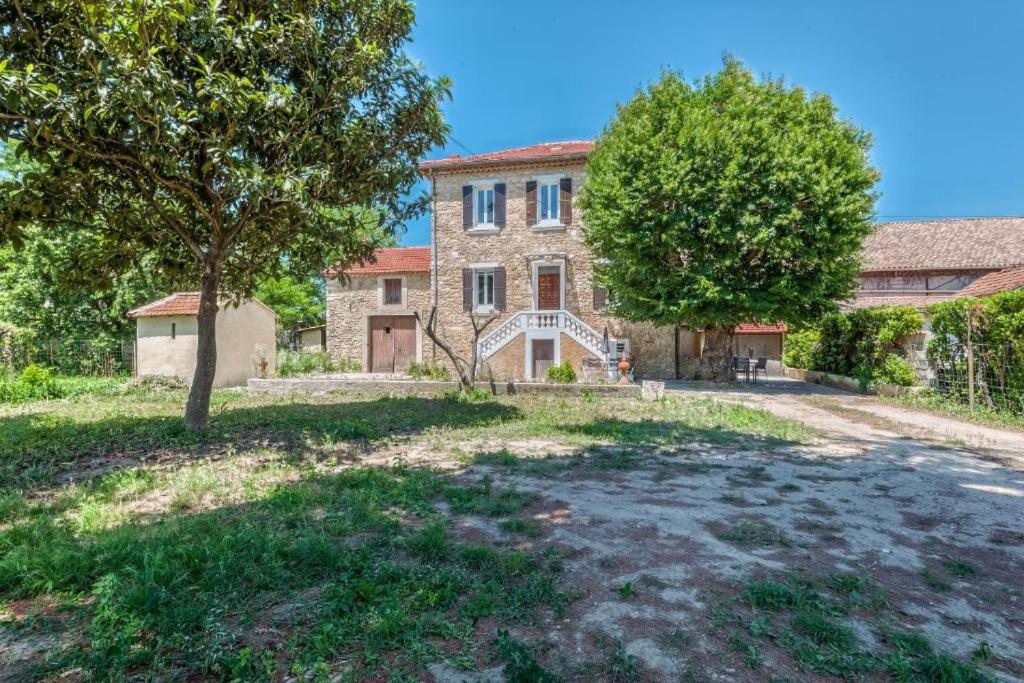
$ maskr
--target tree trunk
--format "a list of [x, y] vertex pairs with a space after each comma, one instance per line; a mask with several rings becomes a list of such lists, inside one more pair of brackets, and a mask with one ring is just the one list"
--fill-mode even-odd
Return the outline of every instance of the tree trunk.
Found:
[[186, 407], [185, 416], [186, 425], [192, 430], [204, 430], [208, 428], [210, 398], [216, 371], [217, 356], [215, 327], [218, 308], [219, 276], [219, 263], [215, 260], [209, 260], [203, 263], [199, 308], [197, 318], [197, 348], [196, 367]]
[[732, 381], [734, 377], [732, 364], [733, 326], [709, 326], [704, 329], [704, 343], [702, 357], [706, 378], [712, 381]]

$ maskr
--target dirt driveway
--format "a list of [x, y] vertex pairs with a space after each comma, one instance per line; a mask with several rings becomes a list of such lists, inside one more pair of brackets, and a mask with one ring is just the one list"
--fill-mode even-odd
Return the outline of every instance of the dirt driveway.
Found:
[[[514, 634], [534, 646], [541, 664], [583, 680], [816, 680], [838, 676], [878, 678], [908, 674], [904, 680], [981, 680], [952, 661], [973, 663], [984, 676], [1024, 680], [1024, 436], [892, 407], [871, 399], [785, 380], [759, 387], [711, 390], [695, 385], [671, 386], [672, 392], [746, 403], [814, 426], [822, 435], [810, 444], [743, 448], [689, 442], [638, 457], [622, 468], [600, 465], [608, 453], [594, 455], [593, 466], [558, 466], [558, 457], [533, 464], [476, 464], [467, 475], [538, 494], [532, 513], [543, 531], [520, 545], [554, 544], [562, 550], [566, 581], [579, 595], [562, 618]], [[463, 532], [501, 539], [500, 532], [479, 520], [465, 519]], [[558, 444], [503, 444], [517, 454], [552, 452]], [[864, 653], [888, 662], [881, 671], [865, 664]]]

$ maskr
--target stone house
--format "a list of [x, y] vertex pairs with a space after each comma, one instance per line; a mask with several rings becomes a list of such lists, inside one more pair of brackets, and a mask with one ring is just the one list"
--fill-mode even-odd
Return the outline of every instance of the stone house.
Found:
[[430, 247], [380, 248], [375, 252], [375, 262], [359, 264], [343, 270], [336, 266], [326, 270], [326, 348], [334, 362], [344, 360], [355, 361], [367, 372], [387, 373], [402, 372], [413, 362], [436, 362], [436, 351], [415, 320], [415, 312], [428, 314], [433, 300]]
[[412, 314], [418, 310], [425, 318], [436, 304], [439, 333], [468, 359], [474, 342], [471, 318], [490, 321], [479, 340], [479, 352], [484, 369], [497, 379], [544, 379], [550, 366], [569, 361], [579, 375], [594, 378], [607, 371], [596, 367], [604, 358], [604, 336], [607, 329], [609, 357], [613, 363], [624, 353], [633, 360], [635, 377], [673, 377], [676, 365], [676, 355], [700, 355], [699, 335], [687, 331], [621, 321], [606, 312], [604, 291], [593, 286], [592, 255], [584, 243], [579, 214], [575, 206], [591, 141], [544, 144], [469, 157], [456, 156], [421, 163], [421, 171], [431, 184], [433, 209], [432, 246], [378, 250], [375, 263], [357, 265], [346, 270], [328, 269], [327, 345], [332, 357], [360, 360], [365, 371], [396, 371], [414, 359], [447, 365], [447, 358], [418, 328]]

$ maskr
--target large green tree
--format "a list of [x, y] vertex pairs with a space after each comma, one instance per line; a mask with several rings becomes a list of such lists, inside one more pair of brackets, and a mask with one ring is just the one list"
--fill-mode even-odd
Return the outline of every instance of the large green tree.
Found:
[[280, 274], [283, 262], [315, 272], [341, 253], [347, 259], [367, 258], [374, 246], [361, 225], [363, 212], [338, 209], [366, 206], [388, 227], [397, 226], [426, 207], [426, 197], [406, 199], [417, 178], [416, 161], [447, 134], [438, 104], [448, 93], [447, 81], [430, 79], [403, 51], [415, 17], [407, 0], [105, 0], [39, 0], [0, 4], [0, 133], [39, 166], [38, 170], [3, 180], [0, 190], [0, 234], [17, 243], [27, 225], [55, 231], [81, 225], [92, 238], [80, 248], [80, 271], [97, 276], [122, 270], [148, 256], [162, 272], [190, 277], [201, 292], [196, 370], [186, 409], [186, 421], [193, 429], [206, 427], [216, 362], [215, 320], [219, 301], [250, 295], [260, 280]]
[[580, 200], [585, 219], [587, 241], [597, 257], [596, 280], [608, 288], [617, 313], [628, 319], [705, 330], [706, 370], [713, 379], [729, 378], [733, 327], [744, 322], [797, 322], [817, 317], [851, 295], [860, 266], [861, 242], [871, 229], [878, 172], [869, 164], [870, 135], [840, 116], [828, 95], [810, 95], [777, 79], [758, 79], [735, 59], [727, 58], [721, 71], [693, 84], [670, 72], [622, 106], [602, 134], [589, 158]]

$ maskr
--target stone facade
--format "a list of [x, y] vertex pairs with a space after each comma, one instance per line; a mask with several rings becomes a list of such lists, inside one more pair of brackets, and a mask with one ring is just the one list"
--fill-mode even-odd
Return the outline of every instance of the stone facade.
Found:
[[[356, 361], [364, 371], [368, 371], [370, 363], [369, 318], [378, 315], [412, 315], [419, 310], [425, 321], [430, 309], [432, 300], [430, 275], [426, 273], [393, 273], [395, 274], [355, 276], [344, 282], [338, 279], [328, 279], [326, 307], [327, 349], [334, 362]], [[384, 305], [384, 278], [402, 278], [402, 302], [397, 305]], [[417, 360], [431, 360], [434, 356], [433, 344], [417, 326]]]
[[[583, 181], [584, 163], [554, 163], [496, 169], [439, 173], [433, 175], [435, 232], [434, 241], [440, 328], [446, 339], [468, 356], [472, 345], [472, 329], [463, 305], [463, 269], [478, 266], [503, 266], [506, 273], [506, 305], [504, 310], [493, 313], [498, 319], [487, 328], [485, 335], [519, 312], [536, 309], [535, 269], [539, 267], [560, 268], [564, 285], [562, 308], [581, 319], [600, 334], [607, 325], [611, 339], [630, 340], [630, 354], [636, 359], [635, 375], [639, 377], [671, 377], [674, 372], [674, 338], [672, 329], [626, 323], [595, 309], [591, 253], [584, 243], [579, 210], [574, 208], [572, 222], [564, 226], [539, 229], [527, 221], [527, 182], [541, 178], [571, 178], [574, 200]], [[505, 225], [481, 231], [463, 228], [463, 187], [501, 182], [506, 188]], [[499, 351], [486, 364], [492, 374], [498, 379], [516, 379], [528, 376], [525, 366], [526, 349], [517, 343], [516, 349]], [[570, 339], [572, 345], [561, 343], [557, 360], [571, 360], [579, 375], [584, 349]]]
[[[359, 362], [365, 371], [370, 365], [369, 318], [375, 315], [411, 314], [418, 309], [425, 321], [436, 296], [439, 332], [467, 361], [472, 352], [473, 332], [470, 315], [493, 319], [480, 337], [484, 338], [518, 313], [538, 309], [537, 269], [557, 269], [561, 281], [560, 308], [579, 318], [600, 336], [606, 326], [610, 339], [627, 343], [636, 378], [671, 378], [675, 370], [673, 329], [628, 323], [610, 316], [595, 306], [591, 253], [584, 243], [580, 211], [574, 207], [571, 220], [566, 220], [563, 201], [562, 224], [538, 226], [528, 224], [527, 182], [538, 181], [557, 184], [571, 178], [571, 196], [575, 201], [584, 177], [584, 161], [555, 160], [524, 165], [504, 165], [483, 171], [452, 169], [428, 173], [434, 191], [431, 273], [406, 273], [402, 306], [383, 306], [383, 278], [398, 274], [353, 276], [346, 284], [330, 278], [327, 289], [327, 348], [335, 362], [345, 358]], [[478, 230], [463, 228], [463, 200], [464, 186], [505, 185], [505, 224]], [[467, 312], [464, 307], [464, 270], [500, 268], [505, 272], [505, 304], [502, 310]], [[527, 359], [533, 339], [545, 337], [544, 332], [527, 331], [508, 343], [485, 361], [481, 373], [496, 380], [532, 379]], [[568, 335], [552, 330], [545, 334], [557, 342], [555, 362], [569, 361], [581, 377], [583, 359], [594, 354]], [[450, 367], [450, 359], [417, 329], [417, 359]]]

